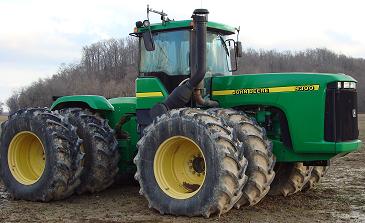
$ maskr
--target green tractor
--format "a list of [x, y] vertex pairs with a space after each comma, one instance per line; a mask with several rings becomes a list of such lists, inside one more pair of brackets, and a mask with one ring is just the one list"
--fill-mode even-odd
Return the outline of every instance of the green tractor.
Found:
[[[153, 12], [161, 15], [161, 23], [150, 24], [149, 19], [137, 22], [132, 35], [139, 39], [139, 75], [135, 82], [136, 96], [107, 99], [101, 96], [89, 95], [64, 96], [56, 99], [50, 108], [29, 108], [20, 110], [10, 115], [8, 121], [2, 124], [1, 147], [1, 177], [7, 189], [14, 198], [35, 201], [48, 201], [66, 198], [73, 194], [91, 193], [100, 191], [110, 186], [118, 176], [125, 181], [132, 181], [133, 174], [140, 186], [140, 192], [148, 201], [148, 206], [164, 214], [187, 216], [201, 216], [220, 215], [232, 209], [255, 205], [267, 194], [288, 196], [297, 192], [309, 190], [316, 185], [329, 167], [331, 158], [344, 155], [360, 148], [361, 142], [358, 138], [356, 80], [344, 74], [294, 73], [280, 73], [231, 75], [237, 68], [237, 59], [242, 53], [241, 44], [238, 40], [239, 29], [218, 23], [208, 21], [208, 11], [204, 9], [195, 9], [191, 20], [175, 21], [168, 19], [166, 14], [148, 8], [147, 13]], [[237, 40], [229, 37], [237, 33]]]

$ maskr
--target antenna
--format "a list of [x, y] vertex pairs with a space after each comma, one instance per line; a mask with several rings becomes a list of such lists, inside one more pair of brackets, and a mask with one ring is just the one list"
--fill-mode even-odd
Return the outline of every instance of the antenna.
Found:
[[239, 37], [240, 27], [239, 25], [237, 29], [236, 27], [235, 29], [237, 32], [237, 43], [239, 41]]
[[167, 16], [167, 14], [163, 12], [163, 9], [162, 11], [158, 11], [153, 9], [148, 6], [150, 5], [147, 5], [147, 18], [149, 21], [149, 14], [150, 12], [158, 14], [161, 16], [161, 19], [163, 23], [171, 21]]

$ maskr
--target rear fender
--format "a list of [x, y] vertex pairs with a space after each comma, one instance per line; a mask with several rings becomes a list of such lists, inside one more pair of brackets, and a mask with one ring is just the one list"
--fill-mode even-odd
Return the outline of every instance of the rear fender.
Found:
[[88, 108], [93, 110], [112, 111], [114, 111], [114, 108], [106, 98], [102, 96], [94, 95], [76, 95], [72, 96], [66, 96], [58, 98], [51, 106], [51, 110], [58, 110], [66, 108], [73, 107]]

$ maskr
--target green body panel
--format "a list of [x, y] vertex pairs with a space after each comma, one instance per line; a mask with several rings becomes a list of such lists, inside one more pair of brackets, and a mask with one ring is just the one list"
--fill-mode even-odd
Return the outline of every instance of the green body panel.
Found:
[[51, 110], [67, 107], [78, 107], [74, 105], [78, 104], [76, 103], [82, 104], [86, 104], [91, 108], [95, 110], [111, 111], [115, 111], [113, 107], [108, 101], [105, 97], [96, 95], [76, 95], [72, 96], [66, 96], [58, 98], [51, 106]]
[[[168, 21], [170, 22], [152, 24], [151, 23], [150, 28], [152, 32], [159, 31], [165, 31], [177, 29], [185, 29], [192, 28], [192, 20], [183, 20], [181, 21]], [[235, 32], [235, 28], [224, 24], [208, 21], [207, 26], [208, 30], [218, 30], [222, 33], [227, 35], [234, 34]], [[140, 33], [144, 32], [148, 30], [148, 28], [142, 27], [137, 29], [137, 33]]]
[[[339, 154], [345, 154], [361, 147], [361, 140], [337, 143], [324, 141], [324, 132], [325, 94], [327, 84], [336, 81], [356, 81], [349, 76], [341, 74], [284, 73], [274, 74], [251, 74], [213, 77], [211, 81], [211, 90], [212, 98], [220, 103], [220, 107], [227, 108], [238, 108], [249, 105], [257, 105], [278, 108], [285, 113], [288, 122], [293, 148], [288, 148], [277, 138], [277, 134], [269, 135], [273, 142], [273, 150], [278, 162], [285, 162], [327, 160]], [[121, 157], [119, 166], [121, 173], [132, 173], [136, 170], [133, 161], [136, 151], [136, 145], [139, 138], [137, 130], [136, 109], [150, 109], [157, 103], [164, 101], [168, 94], [165, 88], [158, 78], [152, 77], [136, 78], [136, 97], [124, 97], [107, 100], [100, 96], [68, 96], [60, 98], [51, 106], [56, 109], [58, 105], [73, 102], [83, 102], [96, 110], [103, 110], [102, 116], [109, 120], [109, 124], [113, 129], [117, 126], [121, 118], [126, 115], [131, 116], [130, 120], [123, 125], [122, 129], [130, 134], [127, 140], [118, 140]], [[233, 94], [228, 91], [245, 89], [287, 87], [292, 86], [302, 86], [305, 85], [320, 85], [316, 91], [296, 91], [286, 92], [242, 94]], [[256, 117], [259, 123], [264, 121], [266, 115], [271, 113], [267, 111], [257, 112]], [[216, 92], [226, 92], [225, 95], [216, 95]], [[280, 128], [275, 126], [276, 132], [280, 132]]]
[[135, 167], [133, 163], [133, 159], [136, 154], [136, 144], [138, 140], [136, 116], [135, 117], [136, 109], [136, 97], [122, 97], [120, 98], [114, 98], [109, 100], [110, 104], [115, 108], [114, 112], [110, 112], [106, 114], [105, 118], [109, 120], [109, 125], [114, 129], [119, 122], [121, 118], [126, 115], [131, 115], [130, 120], [123, 125], [121, 128], [129, 134], [129, 138], [125, 140], [118, 140], [120, 156], [119, 166], [120, 172], [125, 173], [135, 173]]
[[286, 147], [283, 143], [278, 140], [272, 140], [273, 146], [273, 152], [275, 155], [277, 163], [278, 162], [289, 162], [302, 161], [323, 160], [328, 160], [333, 157], [336, 156], [336, 153], [297, 153], [292, 149]]
[[[166, 89], [158, 78], [153, 77], [149, 78], [150, 77], [146, 78], [137, 78], [136, 81], [136, 88], [137, 104], [136, 109], [148, 109], [152, 108], [155, 104], [162, 101], [169, 95]], [[157, 93], [158, 91], [162, 94], [159, 96], [148, 95], [148, 94], [153, 93]], [[144, 96], [140, 96], [140, 93], [148, 93]]]
[[[318, 160], [324, 157], [330, 158], [339, 153], [350, 152], [359, 148], [361, 144], [359, 140], [348, 142], [337, 143], [324, 141], [324, 122], [326, 90], [327, 83], [338, 81], [356, 81], [349, 76], [342, 74], [326, 74], [304, 73], [276, 73], [274, 74], [250, 74], [219, 77], [213, 77], [212, 82], [212, 98], [220, 103], [220, 107], [230, 108], [251, 105], [256, 105], [274, 107], [279, 109], [285, 113], [288, 122], [293, 148], [291, 152], [289, 148], [281, 149], [285, 146], [279, 143], [274, 143], [274, 153], [278, 157], [277, 161], [289, 161]], [[243, 94], [241, 89], [254, 89], [258, 88], [262, 89], [269, 88], [293, 86], [304, 86], [307, 85], [319, 85], [319, 89], [312, 91], [300, 91], [265, 93], [260, 93]], [[233, 94], [227, 92], [223, 95], [214, 92], [223, 92], [225, 90], [241, 90], [237, 92], [242, 94]]]
[[277, 162], [286, 162], [307, 161], [324, 160], [328, 160], [339, 154], [343, 154], [344, 155], [350, 152], [352, 152], [360, 148], [362, 144], [361, 140], [357, 140], [349, 142], [334, 143], [328, 142], [323, 142], [323, 146], [328, 146], [328, 144], [331, 146], [335, 146], [335, 153], [321, 153], [320, 148], [317, 152], [303, 153], [298, 153], [291, 149], [283, 145], [283, 143], [277, 140], [272, 140], [273, 144], [273, 153], [275, 154]]

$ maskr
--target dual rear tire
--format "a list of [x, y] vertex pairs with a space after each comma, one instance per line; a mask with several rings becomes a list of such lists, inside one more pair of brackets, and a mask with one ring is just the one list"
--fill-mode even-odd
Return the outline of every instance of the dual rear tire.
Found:
[[67, 198], [75, 192], [79, 193], [100, 191], [111, 185], [118, 170], [118, 163], [119, 155], [117, 149], [117, 143], [110, 128], [104, 120], [84, 110], [78, 109], [67, 109], [60, 112], [52, 112], [46, 109], [38, 108], [22, 109], [10, 116], [8, 120], [2, 124], [1, 145], [1, 177], [7, 189], [13, 198], [34, 201], [47, 201]]
[[62, 116], [44, 109], [28, 109], [21, 110], [10, 116], [8, 121], [2, 124], [1, 151], [1, 177], [7, 189], [15, 199], [21, 199], [33, 201], [46, 201], [63, 199], [71, 195], [80, 183], [79, 177], [82, 171], [82, 164], [83, 154], [80, 150], [81, 141], [76, 134], [76, 129], [69, 124]]
[[61, 110], [60, 114], [67, 118], [71, 124], [77, 128], [77, 134], [83, 141], [81, 145], [81, 149], [85, 153], [85, 157], [83, 163], [84, 168], [80, 177], [81, 183], [77, 188], [76, 191], [79, 195], [86, 192], [92, 193], [101, 191], [109, 187], [113, 182], [118, 170], [119, 154], [117, 141], [114, 136], [113, 131], [109, 126], [105, 120], [90, 112], [90, 111], [77, 108], [68, 108], [70, 109]]

